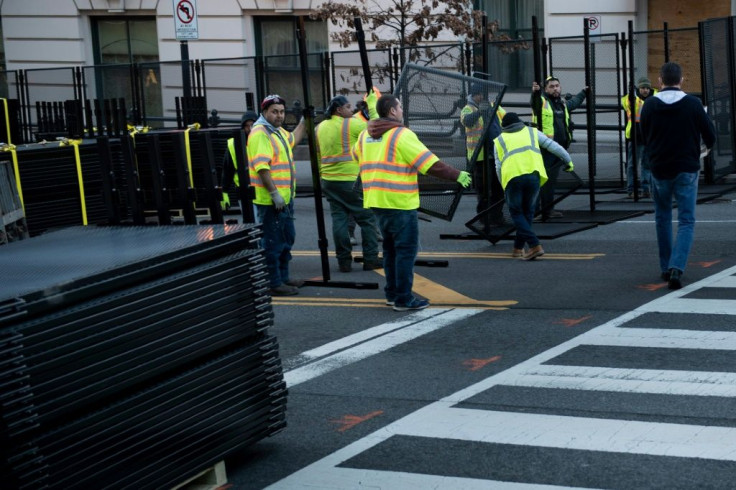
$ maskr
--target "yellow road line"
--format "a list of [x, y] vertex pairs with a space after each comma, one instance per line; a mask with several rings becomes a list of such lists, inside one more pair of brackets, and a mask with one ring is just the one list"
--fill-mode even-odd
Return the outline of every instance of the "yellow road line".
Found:
[[[519, 302], [512, 300], [479, 301], [468, 297], [417, 274], [414, 275], [413, 291], [429, 300], [431, 305], [436, 307], [477, 308], [503, 310]], [[273, 298], [273, 304], [277, 305], [310, 306], [337, 306], [386, 307], [384, 299], [346, 298], [306, 297], [300, 296]], [[382, 268], [374, 271], [384, 276]]]
[[[481, 259], [497, 259], [520, 260], [517, 258], [513, 258], [510, 253], [474, 252], [420, 252], [418, 255], [419, 258], [458, 258]], [[543, 260], [547, 259], [554, 260], [591, 260], [606, 255], [601, 253], [579, 254], [545, 253]], [[319, 256], [320, 251], [291, 251], [292, 255], [304, 257]]]

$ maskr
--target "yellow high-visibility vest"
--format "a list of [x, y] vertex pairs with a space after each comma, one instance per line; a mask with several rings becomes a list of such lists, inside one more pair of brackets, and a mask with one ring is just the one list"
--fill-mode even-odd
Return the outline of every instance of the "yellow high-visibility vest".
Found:
[[[626, 113], [627, 122], [625, 130], [625, 137], [630, 140], [631, 137], [631, 129], [632, 121], [631, 112], [629, 104], [629, 96], [627, 95], [621, 98], [622, 107]], [[636, 99], [635, 103], [636, 107], [635, 118], [635, 122], [638, 123], [640, 122], [640, 118], [641, 110], [645, 101], [637, 95], [635, 98]], [[656, 89], [652, 89], [650, 97], [654, 95], [658, 92]]]
[[[550, 138], [554, 139], [554, 111], [550, 101], [544, 96], [542, 96], [542, 127], [541, 129], [544, 134]], [[570, 130], [570, 117], [567, 105], [563, 103], [565, 118], [565, 126], [567, 134], [567, 138], [568, 142], [572, 140], [572, 133]], [[532, 123], [536, 125], [536, 114], [532, 114]]]
[[412, 210], [419, 208], [418, 173], [425, 174], [439, 159], [421, 142], [413, 131], [403, 127], [391, 129], [378, 138], [371, 137], [366, 130], [361, 133], [353, 150], [354, 157], [359, 162], [364, 194], [364, 207], [389, 209]]
[[514, 178], [523, 175], [538, 172], [540, 177], [540, 186], [545, 184], [548, 179], [540, 149], [537, 132], [534, 128], [529, 127], [515, 132], [503, 133], [494, 140], [495, 149], [501, 164], [501, 185], [505, 189], [509, 181]]
[[[481, 138], [484, 127], [484, 121], [482, 116], [479, 117], [475, 124], [468, 126], [464, 125], [465, 117], [479, 110], [480, 109], [476, 106], [468, 104], [461, 110], [460, 120], [465, 129], [466, 139], [466, 151], [467, 159], [470, 160]], [[503, 108], [499, 106], [496, 112], [499, 123], [501, 122], [506, 112]], [[477, 159], [481, 161], [484, 157], [484, 149], [481, 149], [478, 155]]]
[[354, 160], [351, 150], [359, 135], [366, 128], [366, 122], [354, 117], [346, 118], [334, 115], [329, 119], [324, 121], [317, 126], [316, 136], [320, 154], [320, 174], [323, 179], [330, 181], [354, 181], [358, 178], [359, 168], [358, 162]]
[[294, 195], [296, 186], [296, 174], [292, 150], [295, 145], [293, 134], [280, 127], [274, 134], [265, 125], [258, 125], [253, 127], [249, 135], [246, 147], [249, 161], [249, 175], [251, 184], [255, 189], [255, 195], [254, 204], [269, 205], [273, 204], [271, 196], [258, 175], [258, 171], [264, 169], [269, 170], [273, 182], [280, 194], [288, 205]]

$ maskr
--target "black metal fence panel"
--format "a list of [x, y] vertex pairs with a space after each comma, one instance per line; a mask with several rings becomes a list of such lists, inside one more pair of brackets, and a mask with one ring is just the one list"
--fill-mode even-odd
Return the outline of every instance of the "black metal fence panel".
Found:
[[257, 110], [257, 104], [261, 97], [258, 90], [259, 84], [255, 57], [232, 59], [214, 59], [202, 60], [204, 88], [209, 110], [213, 119], [211, 126], [219, 124], [240, 124], [240, 118], [245, 110]]
[[716, 128], [717, 140], [710, 157], [713, 178], [717, 179], [734, 171], [736, 167], [734, 163], [734, 125], [736, 121], [734, 110], [736, 103], [734, 99], [734, 84], [736, 84], [736, 58], [733, 44], [736, 37], [736, 23], [733, 18], [728, 18], [709, 20], [702, 23], [702, 48], [703, 59], [705, 104]]
[[[481, 84], [486, 90], [493, 108], [500, 105], [506, 86], [500, 83], [472, 78], [453, 72], [409, 64], [404, 69], [394, 92], [402, 101], [405, 125], [414, 131], [427, 148], [440, 158], [443, 162], [459, 170], [466, 170], [468, 166], [465, 138], [460, 122], [460, 113], [465, 104], [470, 83]], [[457, 183], [444, 181], [433, 177], [419, 175], [420, 211], [442, 219], [451, 220], [462, 195], [462, 189]], [[490, 122], [495, 115], [495, 111], [485, 120], [484, 135]], [[484, 138], [478, 144], [485, 144]]]
[[[362, 70], [360, 51], [342, 51], [331, 53], [330, 58], [333, 95], [342, 94], [353, 100], [365, 93], [365, 78]], [[389, 49], [367, 50], [368, 59], [371, 70], [371, 79], [373, 86], [382, 93], [391, 93], [398, 73], [395, 69], [394, 57]]]

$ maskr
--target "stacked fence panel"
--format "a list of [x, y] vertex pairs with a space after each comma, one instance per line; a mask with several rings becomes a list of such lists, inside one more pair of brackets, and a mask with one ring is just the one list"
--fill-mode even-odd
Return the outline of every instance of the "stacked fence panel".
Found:
[[[258, 227], [234, 226], [140, 228], [70, 228], [6, 247], [0, 263], [8, 278], [0, 288], [0, 441], [5, 488], [70, 488], [109, 487], [137, 489], [171, 487], [236, 450], [279, 431], [284, 427], [285, 389], [276, 340], [267, 330], [273, 324], [264, 259], [256, 244], [260, 234]], [[34, 257], [38, 267], [26, 267]]]

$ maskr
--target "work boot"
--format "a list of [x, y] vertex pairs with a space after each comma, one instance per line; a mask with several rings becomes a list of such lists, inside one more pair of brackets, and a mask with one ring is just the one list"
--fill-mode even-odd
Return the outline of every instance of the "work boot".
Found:
[[376, 258], [374, 259], [369, 259], [371, 260], [366, 259], [363, 264], [363, 270], [365, 271], [369, 271], [383, 268], [383, 263], [381, 259]]
[[344, 273], [351, 272], [352, 268], [352, 259], [348, 259], [344, 260], [338, 260], [338, 263], [339, 271]]
[[523, 260], [527, 261], [536, 259], [536, 258], [541, 256], [545, 253], [540, 243], [538, 245], [529, 249], [527, 253], [523, 256]]
[[298, 289], [295, 287], [286, 284], [282, 284], [277, 287], [269, 289], [272, 296], [289, 296], [298, 294]]
[[514, 258], [519, 258], [523, 256], [524, 252], [524, 250], [520, 248], [514, 248], [511, 255]]
[[298, 288], [304, 285], [305, 281], [300, 279], [290, 279], [284, 282], [284, 283], [288, 285], [293, 287]]

